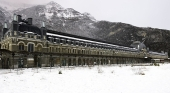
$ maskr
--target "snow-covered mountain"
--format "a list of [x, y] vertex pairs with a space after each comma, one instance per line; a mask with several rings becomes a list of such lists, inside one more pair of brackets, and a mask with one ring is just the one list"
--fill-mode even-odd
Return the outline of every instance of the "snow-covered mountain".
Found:
[[[54, 2], [50, 2], [44, 5], [38, 5], [24, 9], [20, 11], [17, 11], [14, 13], [22, 15], [23, 18], [32, 17], [34, 19], [33, 22], [36, 25], [40, 27], [42, 25], [40, 25], [42, 21], [45, 21], [48, 28], [49, 29], [55, 30], [72, 34], [88, 37], [93, 38], [95, 38], [93, 34], [94, 31], [96, 31], [95, 27], [93, 25], [96, 21], [94, 17], [93, 17], [88, 13], [81, 13], [71, 8], [64, 8], [60, 5]], [[92, 28], [94, 29], [91, 29]]]

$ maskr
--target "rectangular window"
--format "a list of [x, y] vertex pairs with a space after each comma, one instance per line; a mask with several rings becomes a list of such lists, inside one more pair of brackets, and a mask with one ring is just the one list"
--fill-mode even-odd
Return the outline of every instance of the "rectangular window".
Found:
[[60, 52], [60, 48], [57, 48], [57, 52], [59, 53]]
[[67, 40], [66, 42], [69, 46], [71, 44], [70, 40]]
[[52, 47], [50, 47], [50, 52], [52, 52]]
[[63, 49], [62, 47], [62, 51], [64, 54], [66, 49], [64, 47]]
[[78, 47], [79, 45], [79, 41], [77, 41], [75, 42]]
[[33, 52], [34, 50], [34, 45], [33, 44], [29, 44], [28, 47], [28, 52]]
[[62, 43], [65, 44], [66, 44], [66, 40], [64, 39], [62, 39]]
[[57, 38], [56, 37], [55, 42], [58, 44], [60, 44], [60, 40]]
[[56, 48], [56, 52], [58, 52], [58, 48]]

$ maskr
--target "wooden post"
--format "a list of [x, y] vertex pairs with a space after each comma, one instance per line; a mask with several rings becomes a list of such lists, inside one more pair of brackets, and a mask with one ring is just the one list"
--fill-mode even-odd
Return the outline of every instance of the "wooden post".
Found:
[[50, 71], [51, 73], [51, 69], [52, 61], [52, 54], [50, 54]]
[[14, 57], [15, 53], [13, 51], [12, 55], [13, 59], [13, 70], [14, 68]]

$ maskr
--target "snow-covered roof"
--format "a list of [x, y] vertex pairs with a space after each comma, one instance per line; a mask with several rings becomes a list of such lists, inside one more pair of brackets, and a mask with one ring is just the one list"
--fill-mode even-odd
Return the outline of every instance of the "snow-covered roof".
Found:
[[29, 34], [35, 34], [32, 32], [26, 32]]
[[167, 54], [157, 52], [149, 51], [149, 54], [160, 55], [165, 55]]

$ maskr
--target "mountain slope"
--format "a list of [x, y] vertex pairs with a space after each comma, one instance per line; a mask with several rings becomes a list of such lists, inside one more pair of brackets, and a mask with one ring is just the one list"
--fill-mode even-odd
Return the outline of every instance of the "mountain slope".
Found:
[[1, 7], [0, 8], [0, 36], [1, 34], [1, 33], [4, 22], [7, 22], [8, 23], [11, 18], [10, 14], [11, 15], [8, 11], [7, 11]]
[[90, 37], [94, 38], [93, 32], [95, 28], [93, 27], [93, 23], [95, 23], [95, 19], [94, 18], [89, 15], [91, 14], [86, 13], [82, 14], [75, 10], [71, 8], [67, 8], [65, 9], [58, 4], [54, 2], [51, 2], [45, 5], [39, 5], [25, 9], [24, 9], [20, 11], [16, 12], [16, 14], [19, 14], [23, 16], [23, 18], [32, 17], [34, 19], [33, 22], [36, 25], [40, 27], [41, 26], [41, 22], [44, 21], [46, 22], [46, 26], [48, 29], [52, 29], [58, 31], [64, 32], [77, 35], [88, 37]]
[[170, 47], [170, 31], [168, 30], [157, 29], [151, 28], [142, 28], [133, 26], [128, 24], [122, 23], [116, 23], [104, 21], [100, 21], [95, 24], [96, 28], [100, 29], [94, 34], [98, 35], [97, 39], [100, 39], [112, 42], [118, 44], [129, 46], [134, 42], [132, 41], [140, 41], [145, 43], [148, 48], [153, 51], [160, 51], [158, 52], [165, 51], [169, 51]]

